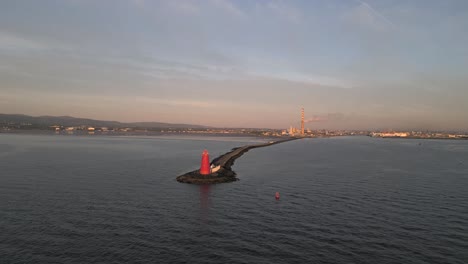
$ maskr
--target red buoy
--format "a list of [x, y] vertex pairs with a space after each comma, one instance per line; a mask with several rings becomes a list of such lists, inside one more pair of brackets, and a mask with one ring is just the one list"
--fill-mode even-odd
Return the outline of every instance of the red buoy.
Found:
[[203, 175], [207, 175], [211, 174], [211, 171], [209, 158], [209, 154], [207, 150], [204, 150], [202, 154], [202, 157], [200, 169], [200, 174]]
[[280, 199], [280, 194], [281, 193], [277, 192], [275, 194], [275, 199], [278, 200]]

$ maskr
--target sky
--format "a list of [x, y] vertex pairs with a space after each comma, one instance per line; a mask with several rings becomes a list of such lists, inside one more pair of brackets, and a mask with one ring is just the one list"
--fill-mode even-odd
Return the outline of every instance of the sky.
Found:
[[307, 121], [306, 128], [317, 129], [456, 130], [468, 131], [468, 1], [464, 0], [365, 0], [283, 0], [199, 0], [1, 0], [0, 5], [0, 113], [39, 115], [70, 116], [129, 122], [146, 121], [198, 124], [221, 127], [286, 128], [300, 124], [300, 109], [304, 107]]

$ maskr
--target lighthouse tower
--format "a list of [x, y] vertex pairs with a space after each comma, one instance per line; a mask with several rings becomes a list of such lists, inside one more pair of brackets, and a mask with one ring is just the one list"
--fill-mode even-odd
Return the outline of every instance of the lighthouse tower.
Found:
[[201, 175], [207, 175], [211, 174], [211, 171], [209, 158], [209, 154], [207, 150], [204, 150], [202, 154], [201, 164], [200, 169], [200, 171], [199, 171]]

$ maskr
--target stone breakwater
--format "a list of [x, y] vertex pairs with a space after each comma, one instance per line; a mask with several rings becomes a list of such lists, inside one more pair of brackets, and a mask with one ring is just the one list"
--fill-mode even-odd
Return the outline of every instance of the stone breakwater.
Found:
[[251, 149], [265, 147], [298, 139], [299, 138], [289, 138], [287, 139], [279, 140], [261, 144], [244, 146], [232, 149], [231, 151], [224, 154], [212, 160], [211, 164], [214, 168], [219, 166], [219, 170], [209, 175], [201, 175], [198, 170], [192, 171], [177, 177], [176, 180], [183, 183], [200, 184], [213, 184], [229, 182], [237, 181], [236, 173], [231, 169], [236, 159], [238, 158]]

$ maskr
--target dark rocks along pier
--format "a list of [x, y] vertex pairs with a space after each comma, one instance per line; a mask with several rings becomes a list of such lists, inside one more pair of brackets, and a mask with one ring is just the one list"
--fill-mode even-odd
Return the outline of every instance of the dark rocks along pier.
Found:
[[177, 177], [177, 181], [184, 183], [199, 184], [213, 184], [229, 182], [237, 181], [236, 173], [231, 169], [236, 159], [238, 158], [251, 149], [269, 146], [297, 139], [299, 138], [289, 138], [287, 139], [279, 140], [261, 144], [244, 146], [232, 149], [231, 151], [224, 154], [212, 160], [211, 164], [214, 169], [212, 173], [208, 175], [204, 175], [200, 174], [199, 170], [192, 171]]

